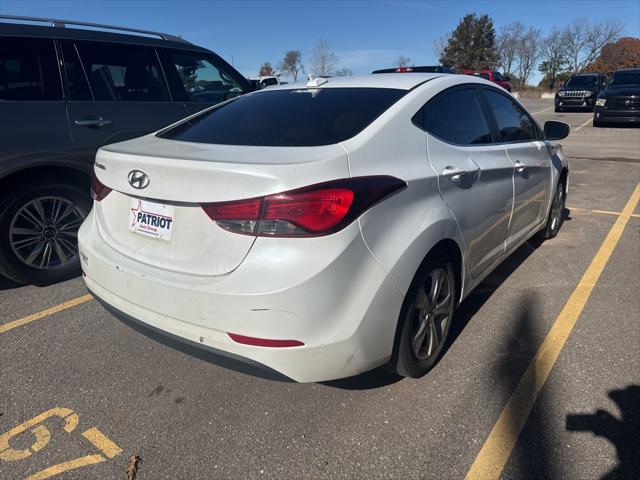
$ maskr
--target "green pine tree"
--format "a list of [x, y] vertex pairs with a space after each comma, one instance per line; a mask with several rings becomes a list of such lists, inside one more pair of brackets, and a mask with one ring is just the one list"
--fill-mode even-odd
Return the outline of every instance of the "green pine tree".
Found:
[[474, 13], [465, 15], [453, 32], [440, 58], [440, 63], [457, 69], [470, 69], [477, 70], [494, 68], [498, 61], [498, 53], [496, 47], [496, 36], [492, 19], [487, 15], [478, 16]]

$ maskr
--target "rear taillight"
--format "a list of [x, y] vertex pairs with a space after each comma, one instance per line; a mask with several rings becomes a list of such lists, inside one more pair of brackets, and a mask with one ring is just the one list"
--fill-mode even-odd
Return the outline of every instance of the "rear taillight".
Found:
[[395, 70], [396, 73], [409, 73], [413, 71], [413, 68], [411, 67], [397, 67]]
[[228, 202], [201, 204], [206, 214], [220, 226], [232, 232], [251, 235], [284, 237], [313, 236], [327, 235], [341, 230], [373, 205], [385, 197], [406, 186], [405, 182], [391, 176], [369, 176], [327, 182], [299, 189], [258, 198]]
[[111, 188], [104, 185], [97, 177], [94, 170], [92, 170], [91, 175], [91, 195], [93, 199], [99, 202], [105, 198], [112, 190]]

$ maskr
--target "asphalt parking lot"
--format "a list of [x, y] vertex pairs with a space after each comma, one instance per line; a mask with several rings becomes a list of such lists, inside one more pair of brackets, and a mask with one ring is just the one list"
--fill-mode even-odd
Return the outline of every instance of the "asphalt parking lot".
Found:
[[380, 369], [351, 379], [318, 384], [291, 384], [262, 379], [231, 371], [153, 340], [115, 319], [88, 296], [80, 278], [45, 288], [21, 287], [0, 278], [0, 478], [123, 479], [132, 455], [140, 458], [136, 479], [287, 478], [480, 478], [497, 469], [502, 478], [593, 479], [616, 470], [624, 478], [639, 477], [640, 333], [640, 129], [592, 128], [590, 113], [553, 113], [552, 100], [523, 100], [540, 123], [555, 118], [572, 124], [571, 137], [561, 142], [571, 168], [566, 220], [557, 238], [545, 243], [529, 241], [483, 283], [460, 307], [446, 354], [434, 370], [420, 380], [400, 379]]

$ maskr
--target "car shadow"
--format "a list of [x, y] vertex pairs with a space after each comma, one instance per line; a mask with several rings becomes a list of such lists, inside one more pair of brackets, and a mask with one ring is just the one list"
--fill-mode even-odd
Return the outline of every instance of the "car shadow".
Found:
[[19, 288], [24, 286], [8, 278], [1, 275], [0, 276], [0, 291], [9, 290]]
[[[461, 304], [456, 311], [447, 342], [443, 351], [443, 357], [480, 308], [513, 272], [542, 244], [543, 240], [534, 237], [526, 242], [513, 253], [482, 282]], [[400, 381], [404, 378], [381, 367], [352, 377], [320, 383], [330, 387], [347, 390], [366, 390], [384, 387]], [[563, 222], [572, 220], [569, 209], [564, 208], [563, 213]]]
[[640, 471], [640, 455], [638, 455], [638, 445], [640, 445], [640, 385], [629, 385], [625, 389], [608, 391], [608, 395], [617, 405], [621, 415], [619, 417], [603, 409], [597, 409], [594, 413], [584, 414], [569, 414], [566, 418], [566, 430], [572, 432], [589, 432], [598, 437], [602, 437], [612, 443], [616, 449], [618, 458], [618, 465], [603, 477], [602, 480], [625, 479], [637, 478]]

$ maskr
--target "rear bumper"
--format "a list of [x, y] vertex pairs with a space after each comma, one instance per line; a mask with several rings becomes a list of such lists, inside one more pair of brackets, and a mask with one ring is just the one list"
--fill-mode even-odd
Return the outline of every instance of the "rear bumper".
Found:
[[[282, 239], [266, 239], [261, 246], [258, 241], [241, 265], [233, 273], [212, 277], [192, 277], [151, 267], [118, 253], [101, 238], [91, 213], [79, 231], [79, 243], [87, 288], [120, 318], [157, 338], [174, 345], [206, 351], [214, 362], [262, 376], [305, 382], [323, 381], [355, 375], [384, 364], [391, 355], [396, 324], [403, 298], [395, 284], [370, 254], [360, 235], [357, 223], [330, 237], [326, 255], [319, 253], [319, 238], [311, 242], [290, 239], [309, 251], [291, 250], [282, 245]], [[276, 348], [253, 346], [233, 342], [228, 333], [268, 339], [294, 339], [303, 342], [303, 346]]]

